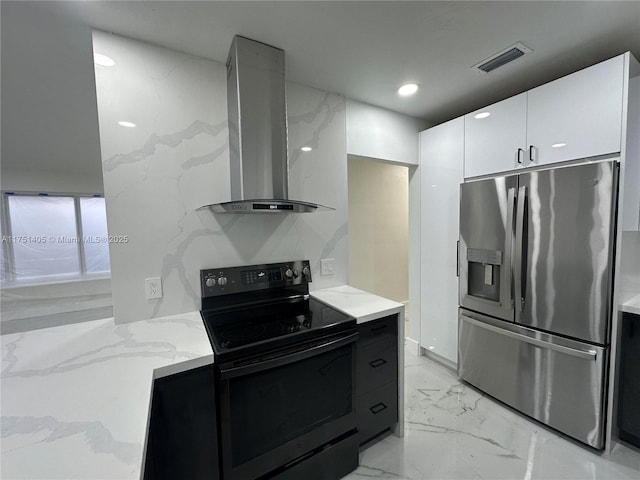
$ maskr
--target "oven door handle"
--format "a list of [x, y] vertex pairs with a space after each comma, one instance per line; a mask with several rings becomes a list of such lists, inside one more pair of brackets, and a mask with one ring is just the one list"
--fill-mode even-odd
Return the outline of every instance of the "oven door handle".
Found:
[[260, 361], [246, 365], [236, 367], [220, 368], [221, 379], [224, 380], [245, 375], [247, 375], [293, 363], [333, 350], [357, 341], [359, 335], [357, 332], [349, 335], [328, 341], [294, 353], [286, 354], [281, 356]]

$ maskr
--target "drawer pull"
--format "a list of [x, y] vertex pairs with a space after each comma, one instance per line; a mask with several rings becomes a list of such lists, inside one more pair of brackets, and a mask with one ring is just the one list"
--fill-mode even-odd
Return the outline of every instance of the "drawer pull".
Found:
[[369, 409], [374, 415], [388, 408], [384, 403], [381, 402], [377, 404], [369, 408]]
[[374, 327], [370, 327], [372, 328], [370, 329], [372, 333], [376, 334], [382, 331], [388, 327], [387, 323], [382, 325]]
[[368, 363], [372, 368], [376, 368], [383, 365], [387, 363], [387, 361], [381, 358], [379, 358]]

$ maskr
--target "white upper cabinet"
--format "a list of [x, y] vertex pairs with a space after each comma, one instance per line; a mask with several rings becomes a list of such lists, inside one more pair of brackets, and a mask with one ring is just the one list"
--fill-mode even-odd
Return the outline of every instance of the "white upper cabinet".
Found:
[[511, 170], [521, 165], [524, 160], [524, 147], [526, 143], [526, 109], [527, 103], [526, 92], [465, 115], [464, 120], [464, 177], [473, 177]]
[[618, 152], [621, 150], [624, 73], [623, 55], [611, 59], [531, 90], [527, 94], [528, 98], [527, 113], [527, 148], [531, 148], [531, 153], [534, 164], [546, 164]]
[[613, 58], [474, 112], [465, 115], [465, 178], [489, 175], [516, 169], [621, 152], [624, 88], [624, 54]]

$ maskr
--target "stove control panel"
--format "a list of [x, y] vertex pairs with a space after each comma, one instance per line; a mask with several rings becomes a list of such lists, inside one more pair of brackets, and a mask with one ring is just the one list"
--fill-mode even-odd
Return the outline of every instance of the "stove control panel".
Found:
[[261, 290], [278, 287], [309, 284], [312, 280], [309, 260], [295, 261], [269, 264], [253, 265], [200, 270], [202, 298]]

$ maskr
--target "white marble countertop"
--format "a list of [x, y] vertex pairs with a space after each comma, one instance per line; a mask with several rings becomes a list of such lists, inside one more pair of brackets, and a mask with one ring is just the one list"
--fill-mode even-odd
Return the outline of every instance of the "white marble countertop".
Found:
[[[213, 353], [198, 311], [184, 314], [118, 325], [111, 318], [0, 336], [2, 355], [1, 386], [1, 426], [2, 434], [0, 476], [3, 480], [16, 479], [140, 479], [152, 384], [154, 378], [213, 363]], [[361, 323], [395, 313], [403, 319], [404, 308], [402, 304], [347, 286], [341, 286], [312, 292], [314, 297], [354, 317]], [[403, 324], [401, 320], [399, 340], [403, 339]]]
[[404, 437], [404, 345], [405, 339], [404, 304], [346, 285], [310, 292], [313, 297], [343, 312], [356, 318], [358, 324], [363, 323], [394, 314], [398, 314], [398, 421], [393, 432], [399, 437]]
[[402, 318], [404, 318], [404, 305], [380, 296], [366, 292], [350, 286], [344, 285], [337, 287], [323, 289], [311, 292], [311, 296], [340, 310], [347, 314], [356, 318], [358, 323], [362, 323], [391, 314], [400, 313]]
[[3, 480], [16, 479], [139, 479], [142, 461], [153, 378], [213, 363], [213, 354], [198, 311], [145, 321], [115, 325], [111, 318], [2, 336], [1, 406], [1, 431], [2, 435], [0, 476]]
[[623, 312], [631, 313], [635, 314], [640, 315], [640, 293], [635, 293], [635, 292], [624, 296], [621, 303], [620, 308]]

